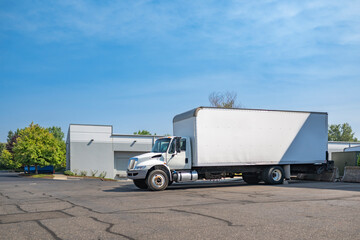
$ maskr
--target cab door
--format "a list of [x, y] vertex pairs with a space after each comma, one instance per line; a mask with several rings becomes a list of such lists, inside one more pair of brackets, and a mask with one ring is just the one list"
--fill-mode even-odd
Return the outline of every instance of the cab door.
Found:
[[[174, 137], [169, 148], [167, 156], [167, 165], [173, 170], [187, 169], [191, 169], [191, 164], [189, 156], [189, 154], [187, 151], [187, 145], [189, 145], [187, 138], [183, 138], [177, 137], [175, 139]], [[177, 149], [181, 151], [176, 151], [176, 146], [178, 140], [181, 148]]]

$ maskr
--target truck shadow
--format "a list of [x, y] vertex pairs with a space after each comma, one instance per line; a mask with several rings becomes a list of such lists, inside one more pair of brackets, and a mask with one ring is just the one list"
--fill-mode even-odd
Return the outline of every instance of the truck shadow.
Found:
[[[243, 181], [241, 180], [235, 180], [237, 181], [213, 182], [207, 181], [207, 182], [185, 183], [175, 183], [168, 187], [165, 191], [173, 190], [190, 189], [212, 188], [227, 187], [233, 187], [250, 186]], [[105, 192], [149, 192], [149, 190], [138, 189], [137, 187], [132, 184], [129, 184], [129, 185], [118, 187], [112, 189], [102, 190]], [[266, 185], [261, 183], [258, 185]]]
[[189, 189], [194, 188], [194, 189], [203, 188], [210, 188], [227, 187], [231, 187], [250, 186], [247, 184], [242, 180], [235, 180], [237, 181], [225, 182], [220, 182], [222, 181], [216, 182], [206, 182], [186, 183], [175, 183], [168, 187], [166, 190]]
[[[279, 188], [296, 188], [311, 189], [332, 190], [351, 191], [360, 192], [360, 183], [332, 182], [322, 182], [299, 180], [292, 180], [287, 184], [273, 185], [269, 185], [264, 183], [260, 183], [256, 185], [250, 185], [241, 180], [235, 180], [233, 181], [217, 182], [213, 182], [205, 181], [207, 182], [185, 183], [175, 183], [168, 187], [165, 191], [181, 190], [190, 189], [205, 189], [231, 187], [244, 187], [253, 188], [260, 187], [264, 188], [268, 187], [270, 188], [274, 187]], [[103, 190], [105, 192], [150, 192], [146, 189], [139, 189], [132, 184], [133, 183], [111, 189]]]

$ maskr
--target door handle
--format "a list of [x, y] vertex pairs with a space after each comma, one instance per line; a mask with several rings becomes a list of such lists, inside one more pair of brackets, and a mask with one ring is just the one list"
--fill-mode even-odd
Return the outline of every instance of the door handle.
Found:
[[185, 158], [185, 162], [187, 165], [188, 162], [188, 158]]

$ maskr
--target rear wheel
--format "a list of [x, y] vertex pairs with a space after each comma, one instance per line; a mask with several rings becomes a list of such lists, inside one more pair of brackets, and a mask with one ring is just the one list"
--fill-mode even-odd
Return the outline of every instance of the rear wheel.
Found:
[[150, 190], [157, 191], [165, 190], [169, 183], [169, 178], [167, 174], [162, 170], [158, 169], [159, 170], [153, 170], [148, 176], [146, 180], [146, 182]]
[[284, 171], [282, 167], [280, 166], [273, 166], [265, 169], [264, 170], [262, 173], [262, 178], [265, 183], [270, 184], [282, 184], [284, 180]]
[[258, 175], [257, 174], [253, 174], [243, 173], [242, 176], [243, 179], [246, 183], [251, 184], [258, 184], [260, 181], [260, 179]]
[[148, 187], [145, 181], [145, 179], [135, 179], [137, 180], [133, 180], [135, 186], [139, 188], [140, 189], [147, 189]]

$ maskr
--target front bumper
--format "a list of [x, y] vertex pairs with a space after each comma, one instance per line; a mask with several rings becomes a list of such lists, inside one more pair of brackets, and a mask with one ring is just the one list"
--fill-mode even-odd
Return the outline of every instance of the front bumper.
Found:
[[145, 179], [147, 174], [147, 171], [149, 171], [145, 169], [143, 170], [127, 170], [127, 177], [130, 179]]

